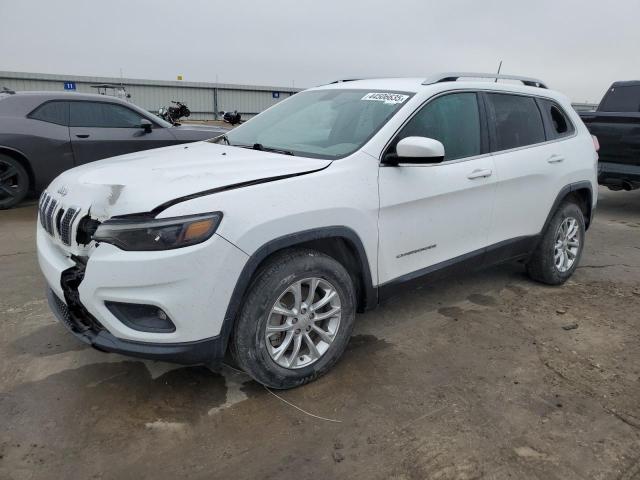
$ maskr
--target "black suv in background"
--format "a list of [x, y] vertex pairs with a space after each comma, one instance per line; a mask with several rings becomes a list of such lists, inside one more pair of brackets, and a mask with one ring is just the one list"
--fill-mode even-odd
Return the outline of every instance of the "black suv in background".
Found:
[[608, 187], [613, 190], [631, 190], [640, 188], [640, 81], [623, 81], [613, 83], [599, 105], [595, 112], [580, 112], [580, 116], [592, 134], [596, 136], [600, 144], [599, 157], [599, 183]]
[[226, 132], [224, 128], [195, 125], [173, 125], [132, 104], [111, 96], [74, 93], [48, 92], [6, 92], [0, 93], [0, 209], [13, 207], [23, 199], [29, 191], [38, 192], [44, 189], [52, 179], [67, 169], [90, 162], [127, 153], [212, 138]]

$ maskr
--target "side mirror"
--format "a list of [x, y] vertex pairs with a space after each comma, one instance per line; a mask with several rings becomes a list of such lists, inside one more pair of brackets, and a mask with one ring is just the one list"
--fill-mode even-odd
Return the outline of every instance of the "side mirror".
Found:
[[394, 164], [428, 164], [439, 163], [443, 161], [445, 154], [444, 145], [439, 141], [431, 138], [414, 136], [415, 137], [407, 137], [399, 141], [396, 147], [396, 154], [385, 163]]
[[144, 129], [145, 133], [151, 133], [153, 125], [152, 122], [147, 119], [143, 118], [140, 121], [140, 128]]

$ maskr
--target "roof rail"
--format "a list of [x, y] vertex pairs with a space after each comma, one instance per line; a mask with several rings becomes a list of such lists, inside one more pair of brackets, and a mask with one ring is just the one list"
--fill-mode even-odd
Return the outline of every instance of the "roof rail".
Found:
[[520, 81], [527, 86], [541, 88], [548, 88], [545, 83], [538, 79], [514, 75], [493, 74], [487, 73], [459, 72], [448, 72], [431, 76], [422, 83], [424, 85], [429, 85], [437, 83], [456, 81], [461, 78], [478, 78], [500, 80], [511, 80]]
[[335, 84], [347, 82], [362, 80], [364, 80], [364, 78], [348, 78], [346, 79], [339, 79], [331, 82], [328, 84]]

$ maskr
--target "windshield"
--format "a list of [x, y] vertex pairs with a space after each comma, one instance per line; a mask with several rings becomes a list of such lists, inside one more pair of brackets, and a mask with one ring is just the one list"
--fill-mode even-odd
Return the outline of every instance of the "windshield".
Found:
[[275, 150], [279, 152], [316, 158], [333, 159], [344, 157], [354, 152], [368, 141], [401, 107], [412, 94], [403, 92], [338, 89], [329, 89], [301, 92], [278, 104], [231, 131], [224, 136], [215, 138], [212, 142], [265, 150]]

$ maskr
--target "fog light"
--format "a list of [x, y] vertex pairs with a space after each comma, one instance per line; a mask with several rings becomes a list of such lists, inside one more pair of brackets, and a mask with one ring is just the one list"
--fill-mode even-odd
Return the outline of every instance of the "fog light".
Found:
[[110, 312], [120, 321], [129, 328], [139, 331], [161, 333], [170, 333], [176, 330], [175, 326], [165, 311], [156, 306], [150, 305], [105, 301], [105, 305]]

